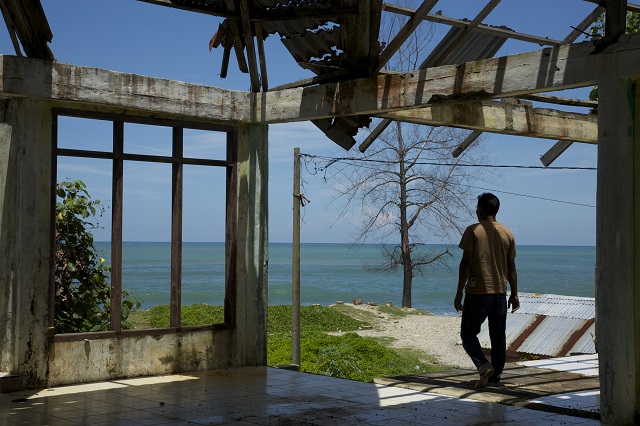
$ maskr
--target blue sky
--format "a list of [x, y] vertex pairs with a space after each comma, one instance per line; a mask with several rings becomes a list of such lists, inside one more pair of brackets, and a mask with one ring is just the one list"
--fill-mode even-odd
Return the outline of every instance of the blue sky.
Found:
[[[222, 49], [208, 50], [208, 42], [217, 29], [219, 18], [128, 0], [41, 0], [54, 35], [51, 47], [59, 62], [89, 66], [238, 90], [249, 90], [249, 76], [239, 72], [232, 56], [227, 79], [219, 78]], [[496, 169], [495, 179], [478, 186], [477, 193], [493, 189], [503, 204], [498, 219], [512, 228], [519, 244], [552, 245], [595, 245], [596, 171], [580, 171], [519, 169]], [[343, 156], [348, 153], [335, 145], [309, 122], [272, 125], [269, 132], [270, 242], [290, 242], [292, 230], [291, 209], [293, 147], [299, 146], [304, 153], [327, 156]], [[170, 169], [167, 165], [128, 165], [125, 169], [125, 212], [124, 239], [132, 241], [168, 241], [170, 233], [169, 201]], [[547, 1], [504, 0], [484, 22], [493, 25], [508, 25], [516, 31], [562, 39], [596, 6], [583, 0]], [[185, 172], [184, 241], [220, 241], [223, 237], [223, 217], [221, 212], [223, 171], [189, 167]], [[303, 171], [304, 193], [312, 202], [303, 209], [302, 242], [349, 242], [357, 217], [339, 218], [330, 183]], [[556, 141], [485, 134], [480, 149], [497, 165], [540, 165], [539, 159]], [[92, 195], [110, 204], [110, 165], [99, 161], [80, 164], [76, 161], [63, 160], [59, 164], [59, 178], [86, 179]], [[297, 65], [274, 35], [266, 41], [269, 83], [271, 87], [312, 76]], [[109, 143], [111, 129], [102, 122], [67, 119], [61, 123], [61, 137], [69, 147]], [[125, 142], [136, 152], [153, 153], [168, 149], [169, 129], [126, 125]], [[186, 135], [187, 147], [195, 154], [215, 157], [222, 152], [223, 138], [219, 135], [194, 131]], [[563, 166], [596, 167], [596, 145], [574, 144], [552, 165]], [[435, 9], [450, 17], [471, 19], [487, 2], [475, 0], [441, 0]], [[510, 40], [498, 55], [535, 50], [539, 46]], [[12, 55], [14, 51], [3, 25], [0, 35], [0, 53]], [[96, 232], [96, 240], [109, 239], [108, 213], [104, 219], [106, 230]], [[585, 97], [589, 89], [581, 89], [562, 96]], [[220, 182], [220, 188], [210, 182]]]

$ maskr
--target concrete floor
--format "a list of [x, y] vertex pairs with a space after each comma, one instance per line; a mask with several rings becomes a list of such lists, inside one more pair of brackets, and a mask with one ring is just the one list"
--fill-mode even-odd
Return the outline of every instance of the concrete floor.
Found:
[[[0, 425], [26, 424], [35, 425], [183, 425], [191, 424], [278, 425], [484, 425], [510, 423], [525, 425], [597, 425], [599, 421], [587, 418], [470, 399], [455, 397], [372, 383], [365, 383], [267, 367], [248, 367], [235, 369], [195, 372], [165, 376], [138, 378], [59, 387], [0, 395]], [[572, 400], [569, 394], [562, 401]]]

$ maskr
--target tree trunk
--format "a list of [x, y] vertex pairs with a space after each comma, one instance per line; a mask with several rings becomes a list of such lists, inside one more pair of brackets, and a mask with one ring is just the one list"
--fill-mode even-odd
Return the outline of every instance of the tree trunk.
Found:
[[413, 278], [411, 255], [411, 248], [409, 238], [409, 229], [407, 217], [407, 187], [405, 157], [405, 152], [400, 123], [397, 123], [398, 130], [399, 176], [400, 198], [399, 202], [400, 208], [400, 225], [401, 247], [401, 261], [403, 269], [403, 286], [402, 307], [412, 308], [412, 303], [411, 297], [412, 293], [412, 276]]

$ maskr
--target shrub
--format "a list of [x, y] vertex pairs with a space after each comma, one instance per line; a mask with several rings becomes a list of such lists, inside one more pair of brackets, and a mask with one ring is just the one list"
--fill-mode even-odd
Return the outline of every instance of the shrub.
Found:
[[[109, 330], [110, 304], [110, 286], [108, 282], [110, 268], [94, 246], [93, 234], [89, 230], [98, 228], [97, 217], [105, 211], [99, 199], [92, 200], [83, 182], [79, 180], [59, 182], [56, 187], [56, 194], [59, 199], [56, 203], [55, 220], [55, 308], [54, 328], [56, 333]], [[127, 319], [131, 311], [140, 307], [140, 302], [129, 299], [127, 292], [122, 291], [122, 311], [121, 325], [123, 329], [130, 328]]]

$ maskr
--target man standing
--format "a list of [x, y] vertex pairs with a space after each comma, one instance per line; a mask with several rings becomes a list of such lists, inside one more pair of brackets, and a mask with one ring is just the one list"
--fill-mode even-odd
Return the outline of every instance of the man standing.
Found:
[[[456, 310], [462, 310], [461, 335], [463, 347], [478, 370], [480, 378], [474, 388], [480, 389], [490, 384], [497, 384], [500, 380], [506, 357], [506, 320], [508, 307], [512, 307], [512, 313], [520, 307], [518, 296], [516, 268], [515, 264], [516, 248], [514, 236], [508, 228], [496, 221], [496, 217], [500, 204], [499, 199], [491, 193], [484, 193], [478, 197], [476, 212], [479, 223], [467, 227], [458, 246], [464, 251], [459, 267], [459, 277], [457, 291], [454, 302]], [[488, 318], [489, 324], [489, 332], [491, 343], [491, 363], [485, 357], [477, 337], [483, 322]], [[511, 293], [507, 301], [507, 281], [510, 285]], [[463, 288], [465, 294], [463, 303]]]

